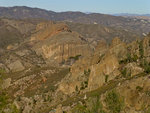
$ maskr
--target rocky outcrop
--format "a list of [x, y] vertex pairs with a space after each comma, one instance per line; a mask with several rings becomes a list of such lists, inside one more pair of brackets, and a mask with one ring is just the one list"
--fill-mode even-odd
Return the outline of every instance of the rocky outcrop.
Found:
[[67, 32], [71, 32], [66, 24], [62, 23], [55, 23], [51, 21], [49, 22], [45, 22], [39, 23], [36, 27], [36, 32], [35, 30], [36, 33], [31, 36], [31, 40], [33, 41], [34, 40], [42, 40], [52, 37], [54, 35], [58, 34], [58, 33], [66, 31]]
[[55, 35], [50, 38], [48, 38], [44, 40], [43, 41], [38, 43], [34, 46], [34, 51], [35, 49], [36, 53], [41, 55], [46, 59], [51, 61], [55, 61], [56, 62], [61, 63], [65, 61], [70, 58], [76, 58], [78, 56], [82, 56], [90, 54], [92, 50], [91, 51], [90, 47], [87, 42], [83, 41], [78, 33], [62, 32]]
[[140, 55], [141, 57], [140, 53], [139, 48], [140, 50], [140, 45], [141, 41], [138, 39], [136, 39], [136, 40], [132, 42], [127, 45], [128, 51], [131, 55], [132, 57], [136, 55], [139, 59]]
[[74, 80], [74, 82], [71, 78], [70, 80], [62, 81], [60, 85], [59, 86], [58, 90], [62, 91], [64, 94], [69, 95], [76, 92], [80, 89], [81, 81]]
[[21, 62], [22, 61], [16, 60], [18, 61], [15, 61], [12, 63], [8, 65], [8, 69], [9, 68], [11, 72], [23, 71], [25, 68]]
[[150, 38], [149, 37], [145, 37], [142, 42], [143, 50], [143, 56], [148, 57], [150, 56]]
[[106, 82], [113, 79], [121, 73], [118, 71], [119, 65], [117, 57], [115, 57], [115, 56], [111, 54], [107, 54], [99, 64], [96, 64], [91, 67], [91, 73], [89, 77], [88, 86], [89, 90], [91, 90], [96, 89], [100, 87]]
[[126, 58], [127, 54], [127, 51], [126, 44], [120, 40], [121, 39], [117, 37], [112, 40], [112, 44], [110, 45], [109, 52], [116, 55], [118, 59], [118, 60], [122, 60]]
[[91, 60], [92, 64], [96, 64], [100, 62], [101, 59], [108, 50], [108, 46], [105, 40], [100, 40], [97, 45], [95, 49], [93, 57], [92, 58], [92, 62]]
[[127, 71], [126, 74], [132, 76], [134, 76], [143, 72], [144, 72], [144, 69], [143, 69], [134, 62], [132, 63], [128, 63], [125, 67]]

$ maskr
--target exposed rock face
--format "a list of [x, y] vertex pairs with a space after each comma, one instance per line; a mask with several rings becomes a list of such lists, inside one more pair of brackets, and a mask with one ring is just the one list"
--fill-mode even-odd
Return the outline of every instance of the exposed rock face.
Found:
[[118, 37], [114, 38], [114, 40], [113, 38], [112, 43], [109, 50], [110, 52], [111, 53], [116, 55], [119, 60], [122, 60], [126, 58], [127, 52], [126, 44], [121, 41]]
[[38, 42], [33, 45], [33, 49], [35, 50], [38, 55], [42, 55], [44, 59], [45, 59], [50, 62], [61, 63], [65, 62], [66, 61], [71, 57], [82, 56], [90, 54], [91, 50], [91, 47], [89, 46], [87, 41], [79, 34], [70, 30], [66, 24], [62, 23], [46, 22], [44, 22], [37, 25], [36, 32], [35, 34], [31, 36], [31, 42]]
[[71, 32], [68, 27], [68, 26], [63, 23], [56, 23], [49, 21], [51, 22], [47, 22], [39, 23], [36, 28], [36, 33], [35, 34], [31, 36], [31, 40], [43, 40], [52, 36], [61, 32], [62, 32], [66, 31]]
[[[106, 78], [107, 79], [108, 79], [108, 81], [113, 79], [117, 76], [119, 75], [119, 70], [118, 72], [119, 65], [118, 60], [115, 56], [111, 54], [107, 54], [104, 58], [99, 64], [93, 65], [91, 69], [91, 73], [89, 78], [88, 87], [90, 90], [97, 89], [97, 88], [102, 86], [105, 82], [107, 82]], [[109, 77], [107, 78], [106, 77], [107, 75]]]
[[108, 51], [108, 46], [105, 40], [100, 40], [97, 45], [92, 59], [92, 64], [96, 64], [99, 63], [104, 54]]
[[139, 66], [135, 63], [128, 63], [125, 67], [127, 70], [127, 74], [129, 74], [130, 72], [131, 76], [134, 76], [143, 72], [145, 71]]
[[56, 60], [54, 61], [60, 63], [65, 61], [70, 57], [75, 57], [79, 55], [82, 56], [90, 54], [91, 52], [90, 46], [86, 42], [81, 39], [79, 34], [78, 33], [62, 32], [60, 33], [59, 33], [55, 35], [50, 38], [46, 38], [48, 39], [41, 41], [43, 42], [40, 42], [34, 46], [34, 50], [35, 50], [37, 54], [41, 54], [45, 59], [52, 60]]
[[139, 47], [140, 41], [141, 40], [136, 39], [136, 40], [127, 45], [128, 51], [130, 52], [131, 56], [137, 55], [135, 56], [140, 57]]
[[80, 86], [81, 82], [79, 81], [74, 80], [76, 81], [74, 81], [71, 79], [67, 81], [63, 81], [59, 86], [59, 90], [63, 92], [64, 94], [69, 95], [78, 91], [77, 90], [76, 88], [80, 88]]
[[88, 81], [89, 73], [90, 73], [89, 70], [90, 72], [91, 61], [90, 63], [91, 57], [89, 56], [87, 57], [85, 57], [81, 58], [72, 65], [70, 69], [70, 74], [66, 76], [66, 78], [61, 82], [59, 86], [59, 90], [63, 92], [63, 93], [68, 95], [76, 92], [80, 90], [81, 87], [83, 87], [83, 83], [86, 81]]
[[22, 63], [18, 60], [8, 65], [8, 68], [13, 72], [21, 71], [25, 69], [25, 68]]

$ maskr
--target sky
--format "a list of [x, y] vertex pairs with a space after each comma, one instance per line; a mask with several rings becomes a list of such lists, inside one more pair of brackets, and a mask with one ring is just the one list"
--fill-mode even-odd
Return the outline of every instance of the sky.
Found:
[[50, 10], [58, 12], [67, 11], [75, 11], [88, 12], [92, 12], [110, 14], [124, 13], [139, 14], [150, 14], [150, 0], [0, 0], [0, 6], [10, 7], [13, 6], [24, 6], [35, 7]]

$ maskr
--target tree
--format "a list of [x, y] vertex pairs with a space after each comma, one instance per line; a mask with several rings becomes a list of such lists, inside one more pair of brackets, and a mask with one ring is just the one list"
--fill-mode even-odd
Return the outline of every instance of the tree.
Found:
[[124, 102], [122, 97], [114, 90], [113, 90], [109, 92], [108, 92], [105, 99], [106, 104], [108, 108], [111, 112], [112, 113], [120, 113], [123, 108]]

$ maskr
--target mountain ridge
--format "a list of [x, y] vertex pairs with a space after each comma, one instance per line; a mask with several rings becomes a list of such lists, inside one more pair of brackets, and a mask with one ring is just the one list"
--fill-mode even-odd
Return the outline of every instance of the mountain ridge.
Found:
[[[0, 7], [0, 17], [10, 18], [17, 19], [42, 19], [56, 21], [65, 21], [75, 23], [93, 24], [100, 24], [105, 26], [114, 27], [121, 29], [127, 30], [133, 32], [135, 32], [141, 35], [144, 33], [146, 33], [150, 32], [150, 21], [148, 20], [141, 21], [141, 19], [134, 20], [133, 18], [127, 18], [119, 16], [115, 16], [104, 14], [96, 13], [92, 13], [88, 14], [80, 12], [74, 12], [70, 11], [66, 12], [58, 12], [48, 11], [43, 9], [26, 7], [27, 6], [16, 6], [14, 7]], [[146, 23], [147, 25], [144, 24]]]

